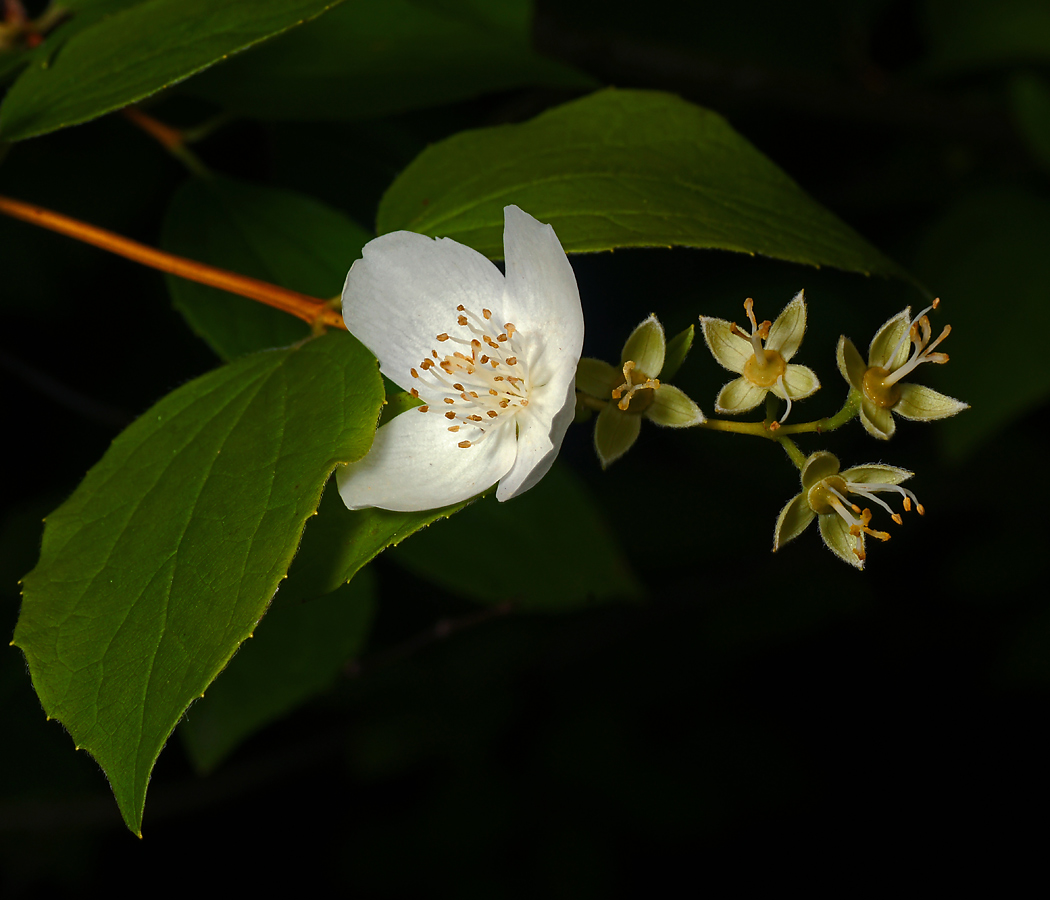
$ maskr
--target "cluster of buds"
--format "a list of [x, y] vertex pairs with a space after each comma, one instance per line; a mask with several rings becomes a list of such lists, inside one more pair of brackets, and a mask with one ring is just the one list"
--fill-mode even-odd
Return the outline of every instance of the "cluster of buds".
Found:
[[[668, 343], [655, 315], [650, 316], [634, 330], [623, 347], [619, 368], [597, 359], [581, 358], [576, 379], [578, 420], [597, 412], [593, 445], [604, 468], [619, 458], [637, 441], [643, 417], [670, 428], [709, 424], [697, 404], [678, 388], [668, 384], [690, 349], [694, 331], [692, 325]], [[949, 356], [937, 349], [952, 330], [947, 325], [935, 339], [928, 314], [940, 305], [937, 300], [913, 317], [908, 307], [883, 324], [871, 342], [866, 363], [848, 337], [840, 337], [836, 354], [839, 371], [851, 389], [847, 402], [872, 437], [887, 441], [895, 432], [894, 414], [909, 420], [928, 421], [950, 417], [967, 408], [967, 404], [907, 380], [921, 363], [946, 363]], [[789, 416], [795, 402], [811, 396], [822, 386], [812, 369], [791, 362], [801, 345], [806, 329], [805, 293], [800, 291], [773, 321], [758, 322], [751, 297], [743, 302], [750, 329], [724, 319], [699, 317], [706, 344], [717, 362], [738, 377], [724, 385], [714, 402], [717, 413], [734, 415], [752, 410], [771, 394], [784, 402], [783, 416], [762, 426], [766, 435], [773, 438]], [[887, 540], [890, 533], [872, 528], [872, 506], [883, 508], [897, 525], [903, 520], [878, 493], [899, 493], [904, 511], [925, 511], [912, 492], [900, 486], [913, 473], [892, 466], [869, 464], [841, 470], [838, 458], [820, 450], [801, 462], [802, 491], [781, 510], [774, 533], [774, 550], [796, 537], [816, 518], [825, 543], [835, 555], [859, 569], [865, 565], [865, 537]], [[793, 458], [802, 461], [802, 454], [792, 448]]]

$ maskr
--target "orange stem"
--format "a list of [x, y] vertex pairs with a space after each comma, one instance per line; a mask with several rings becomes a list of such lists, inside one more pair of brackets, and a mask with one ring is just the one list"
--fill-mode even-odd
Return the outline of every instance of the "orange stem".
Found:
[[176, 150], [184, 145], [184, 138], [180, 131], [150, 116], [134, 106], [128, 106], [121, 111], [125, 117], [152, 136], [168, 150]]
[[161, 251], [108, 231], [35, 205], [0, 196], [0, 213], [60, 233], [150, 267], [257, 301], [284, 311], [314, 325], [321, 324], [346, 329], [341, 314], [324, 301], [262, 281]]

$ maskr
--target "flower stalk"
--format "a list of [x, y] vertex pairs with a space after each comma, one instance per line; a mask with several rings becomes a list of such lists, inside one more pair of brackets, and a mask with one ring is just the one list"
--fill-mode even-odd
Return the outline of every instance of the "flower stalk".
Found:
[[257, 301], [295, 316], [315, 327], [320, 323], [327, 327], [345, 328], [342, 316], [325, 301], [266, 282], [158, 250], [109, 231], [35, 205], [0, 195], [0, 213], [73, 238], [155, 269]]

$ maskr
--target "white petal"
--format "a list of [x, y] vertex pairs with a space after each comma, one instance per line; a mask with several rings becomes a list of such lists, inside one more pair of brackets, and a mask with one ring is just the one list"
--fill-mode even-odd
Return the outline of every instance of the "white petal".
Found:
[[910, 307], [906, 307], [901, 312], [887, 320], [878, 330], [869, 347], [868, 366], [886, 368], [892, 370], [898, 368], [906, 362], [911, 350], [911, 342], [903, 339], [910, 329]]
[[[506, 268], [506, 290], [501, 313], [527, 337], [543, 336], [542, 360], [529, 358], [533, 373], [537, 374], [536, 366], [546, 364], [561, 369], [570, 369], [573, 374], [582, 351], [584, 324], [578, 289], [572, 268], [552, 227], [541, 223], [515, 206], [506, 206], [505, 211], [504, 247]], [[567, 382], [564, 378], [559, 385], [559, 395]], [[551, 380], [551, 374], [545, 374], [543, 381]]]
[[800, 290], [778, 316], [771, 326], [768, 338], [765, 343], [766, 348], [779, 352], [785, 361], [789, 361], [797, 351], [803, 338], [806, 328], [806, 307], [804, 299], [804, 291]]
[[949, 417], [969, 408], [968, 404], [943, 394], [923, 385], [907, 383], [902, 383], [900, 398], [893, 408], [894, 412], [909, 420], [927, 421]]
[[734, 324], [726, 320], [702, 316], [700, 319], [705, 340], [716, 361], [725, 368], [736, 373], [742, 373], [746, 364], [754, 355], [754, 349], [749, 341], [732, 331]]
[[496, 309], [502, 301], [505, 284], [501, 271], [480, 253], [449, 239], [435, 239], [402, 230], [384, 235], [366, 244], [361, 258], [350, 269], [343, 290], [343, 317], [348, 329], [379, 358], [382, 373], [407, 391], [416, 386], [409, 371], [438, 346], [436, 336], [456, 326], [456, 307], [462, 304], [480, 316], [482, 308]]
[[763, 399], [767, 392], [766, 388], [755, 386], [744, 377], [740, 377], [726, 384], [720, 392], [715, 401], [716, 411], [722, 414], [735, 414], [745, 412], [757, 406]]
[[560, 407], [554, 401], [553, 394], [533, 390], [530, 394], [530, 406], [516, 417], [516, 423], [508, 426], [508, 430], [517, 424], [517, 455], [511, 470], [501, 478], [496, 495], [498, 500], [503, 501], [523, 493], [540, 481], [551, 467], [559, 451], [566, 432], [575, 415], [575, 385], [573, 380], [569, 385]]
[[469, 499], [490, 487], [508, 472], [514, 463], [516, 448], [514, 420], [509, 418], [504, 425], [489, 432], [481, 443], [468, 448], [458, 447], [457, 439], [470, 439], [470, 432], [448, 433], [448, 420], [436, 412], [422, 413], [410, 409], [377, 430], [373, 445], [364, 459], [337, 470], [337, 483], [341, 497], [349, 509], [376, 507], [400, 511], [414, 511], [438, 508]]

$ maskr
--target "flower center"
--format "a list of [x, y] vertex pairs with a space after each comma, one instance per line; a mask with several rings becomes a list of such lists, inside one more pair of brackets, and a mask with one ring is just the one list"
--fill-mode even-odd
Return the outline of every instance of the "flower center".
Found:
[[949, 354], [933, 351], [951, 333], [951, 325], [946, 325], [938, 337], [931, 342], [932, 327], [927, 313], [939, 306], [939, 299], [935, 299], [932, 304], [920, 312], [913, 320], [908, 330], [901, 338], [889, 357], [890, 362], [896, 358], [905, 340], [911, 339], [912, 347], [911, 356], [903, 365], [894, 370], [877, 367], [870, 367], [863, 376], [862, 387], [867, 397], [881, 407], [891, 407], [901, 398], [898, 382], [924, 363], [942, 364], [948, 362]]
[[[650, 378], [647, 374], [635, 368], [635, 361], [629, 360], [623, 364], [623, 374], [626, 382], [611, 391], [612, 399], [619, 401], [617, 405], [620, 410], [638, 414], [644, 412], [652, 402], [656, 391], [660, 385], [659, 380]], [[629, 409], [633, 399], [635, 405]]]
[[768, 338], [772, 322], [768, 320], [758, 323], [753, 311], [753, 298], [748, 298], [743, 302], [752, 329], [750, 333], [744, 331], [734, 324], [731, 329], [733, 334], [744, 338], [750, 342], [754, 352], [752, 356], [745, 364], [742, 374], [750, 382], [756, 386], [766, 388], [772, 388], [786, 372], [787, 363], [778, 351], [766, 349], [763, 342]]
[[[443, 356], [435, 349], [415, 368], [410, 369], [411, 378], [420, 380], [426, 404], [417, 408], [422, 413], [441, 413], [448, 421], [448, 431], [463, 438], [457, 441], [458, 446], [465, 449], [478, 444], [496, 426], [507, 422], [528, 405], [529, 386], [528, 367], [521, 353], [524, 348], [520, 333], [512, 323], [504, 323], [502, 331], [491, 323], [493, 312], [484, 308], [480, 317], [460, 304], [457, 308], [456, 329], [434, 336], [438, 343], [455, 345], [461, 348]], [[419, 399], [421, 390], [412, 387], [411, 394]]]
[[897, 403], [901, 395], [901, 388], [899, 384], [886, 381], [891, 371], [882, 367], [871, 367], [866, 370], [862, 378], [862, 389], [866, 397], [881, 408], [891, 408]]

